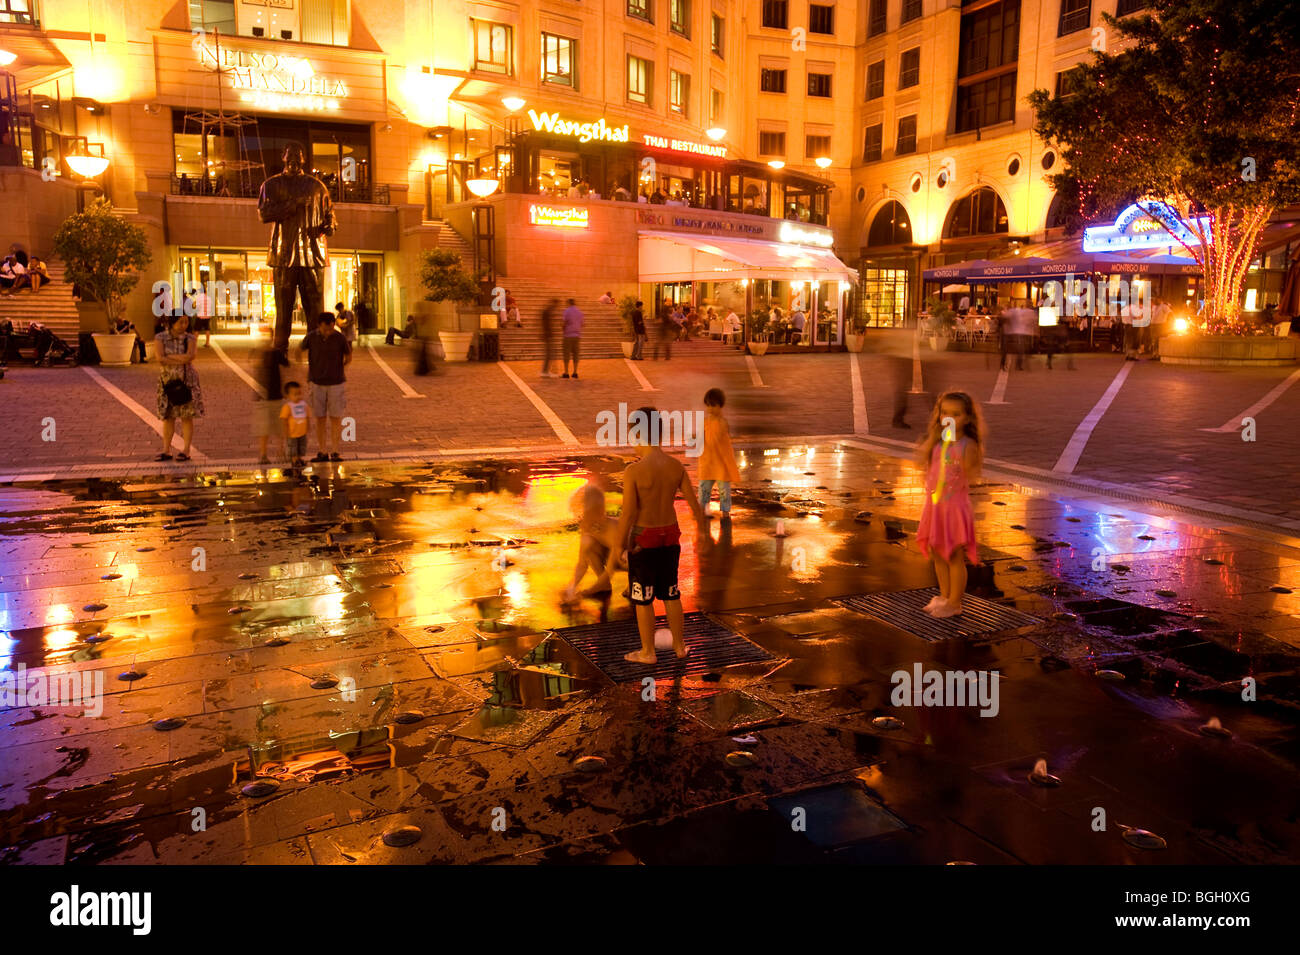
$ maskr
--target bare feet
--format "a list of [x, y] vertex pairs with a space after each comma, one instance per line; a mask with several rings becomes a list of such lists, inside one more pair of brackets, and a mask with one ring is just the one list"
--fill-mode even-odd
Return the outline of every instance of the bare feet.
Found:
[[651, 665], [655, 663], [657, 658], [653, 652], [648, 655], [644, 654], [643, 651], [638, 650], [625, 654], [625, 661], [647, 665]]
[[944, 601], [942, 596], [937, 595], [922, 609], [928, 613], [933, 613]]
[[690, 648], [685, 646], [680, 647], [674, 646], [674, 650], [678, 659], [684, 659], [690, 654]]
[[945, 618], [959, 615], [963, 612], [960, 604], [955, 604], [944, 602], [931, 613], [936, 618]]

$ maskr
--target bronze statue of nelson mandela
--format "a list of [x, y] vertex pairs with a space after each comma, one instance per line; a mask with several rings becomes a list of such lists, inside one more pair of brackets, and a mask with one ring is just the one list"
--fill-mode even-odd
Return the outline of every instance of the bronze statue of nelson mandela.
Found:
[[323, 309], [324, 280], [328, 259], [326, 237], [333, 235], [336, 227], [332, 201], [325, 184], [303, 170], [304, 152], [299, 144], [289, 144], [283, 153], [284, 167], [282, 172], [265, 180], [261, 187], [257, 210], [262, 222], [274, 222], [266, 263], [272, 269], [276, 315], [273, 347], [287, 352], [296, 295], [300, 298], [309, 329]]

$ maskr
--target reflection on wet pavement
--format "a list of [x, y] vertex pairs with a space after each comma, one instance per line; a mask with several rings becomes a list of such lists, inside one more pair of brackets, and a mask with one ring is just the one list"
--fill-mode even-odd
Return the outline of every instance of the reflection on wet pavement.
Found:
[[[582, 864], [728, 861], [1198, 863], [1296, 861], [1299, 851], [1300, 547], [991, 484], [974, 495], [983, 561], [992, 567], [999, 608], [1030, 616], [1033, 625], [931, 641], [886, 601], [865, 614], [836, 598], [921, 591], [934, 581], [913, 540], [922, 499], [912, 467], [842, 446], [745, 448], [733, 519], [683, 537], [682, 598], [707, 641], [728, 633], [757, 652], [658, 673], [651, 694], [636, 672], [620, 684], [604, 662], [632, 632], [626, 599], [562, 601], [576, 558], [576, 517], [569, 502], [593, 466], [617, 476], [626, 462], [615, 457], [471, 462], [462, 466], [358, 466], [297, 480], [280, 472], [0, 486], [0, 669], [11, 691], [20, 675], [102, 688], [92, 702], [60, 706], [44, 697], [8, 698], [0, 712], [0, 862], [136, 862], [350, 864], [385, 862]], [[896, 697], [893, 675], [918, 667], [950, 681], [997, 670], [998, 714]], [[1161, 833], [1169, 845], [1156, 855], [1123, 840], [1121, 825]], [[1040, 760], [1061, 785], [1048, 789], [1028, 781]], [[1100, 805], [1117, 825], [1095, 833], [1088, 810]], [[1204, 732], [1216, 718], [1229, 735]]]

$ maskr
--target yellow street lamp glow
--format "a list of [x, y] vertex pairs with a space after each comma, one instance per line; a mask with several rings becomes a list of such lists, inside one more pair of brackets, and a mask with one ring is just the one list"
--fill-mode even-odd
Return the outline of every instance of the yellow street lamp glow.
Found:
[[477, 198], [485, 198], [497, 190], [499, 184], [499, 180], [489, 178], [467, 179], [465, 185]]
[[824, 169], [828, 168], [832, 163], [832, 159], [829, 157], [823, 156], [815, 159], [815, 163], [819, 168]]
[[106, 157], [79, 155], [66, 156], [69, 167], [76, 173], [84, 178], [93, 178], [101, 174], [108, 167], [109, 161]]
[[7, 67], [17, 59], [17, 55], [7, 50], [0, 49], [0, 67]]
[[768, 164], [771, 168], [776, 169], [783, 169], [785, 165], [785, 161], [779, 159], [769, 160]]
[[723, 128], [719, 127], [713, 127], [706, 130], [706, 135], [713, 141], [719, 141], [725, 136], [727, 131]]
[[1175, 333], [1180, 334], [1186, 334], [1190, 328], [1190, 324], [1186, 318], [1180, 317], [1174, 320], [1173, 324]]
[[526, 105], [526, 100], [520, 97], [511, 95], [502, 98], [502, 103], [509, 112], [516, 112], [521, 109]]

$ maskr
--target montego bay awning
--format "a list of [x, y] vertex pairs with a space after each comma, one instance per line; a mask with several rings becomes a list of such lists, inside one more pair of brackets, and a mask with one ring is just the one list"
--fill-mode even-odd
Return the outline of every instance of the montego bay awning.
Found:
[[831, 249], [775, 242], [667, 232], [639, 232], [638, 237], [639, 278], [644, 283], [687, 281], [727, 281], [771, 279], [787, 281], [834, 281], [857, 282], [857, 273], [837, 258]]
[[[929, 282], [943, 282], [962, 281], [974, 284], [986, 284], [1059, 279], [1071, 274], [1078, 276], [1095, 273], [1104, 274], [1199, 274], [1200, 268], [1193, 259], [1167, 255], [1141, 255], [1135, 254], [1066, 252], [1061, 255], [1041, 256], [1037, 255], [1019, 256], [994, 261], [984, 260], [965, 262], [924, 270], [923, 279]], [[1039, 251], [1032, 248], [1026, 251]]]

